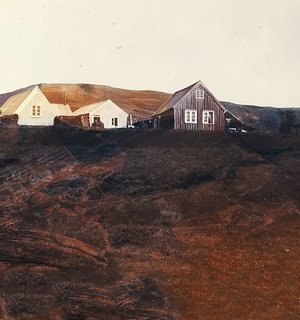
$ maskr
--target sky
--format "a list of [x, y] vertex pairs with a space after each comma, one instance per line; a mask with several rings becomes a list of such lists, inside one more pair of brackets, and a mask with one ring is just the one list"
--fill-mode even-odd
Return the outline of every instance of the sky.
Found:
[[210, 89], [218, 100], [247, 104], [282, 106], [300, 106], [300, 0], [135, 0], [86, 0], [82, 1], [66, 0], [0, 0], [0, 37], [1, 41], [0, 58], [0, 94], [33, 84], [42, 83], [87, 83], [107, 85], [121, 88], [158, 90], [172, 93], [200, 80]]

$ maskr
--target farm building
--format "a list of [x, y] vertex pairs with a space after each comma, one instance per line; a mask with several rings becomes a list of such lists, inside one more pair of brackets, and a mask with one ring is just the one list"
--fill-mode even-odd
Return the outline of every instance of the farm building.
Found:
[[86, 123], [86, 126], [91, 126], [102, 127], [106, 129], [119, 128], [126, 128], [128, 123], [129, 114], [111, 100], [104, 101], [85, 106], [82, 107], [73, 112], [73, 116], [80, 116], [88, 115], [88, 123]]
[[54, 119], [56, 116], [67, 115], [73, 114], [72, 113], [69, 106], [60, 104], [51, 104], [44, 95], [37, 85], [33, 88], [19, 93], [10, 97], [3, 105], [0, 109], [2, 115], [18, 115], [18, 125], [45, 126], [52, 126], [54, 123]]
[[172, 128], [176, 129], [191, 130], [218, 131], [218, 132], [225, 131], [225, 118], [224, 114], [226, 111], [222, 105], [204, 85], [201, 81], [199, 81], [187, 87], [174, 93], [172, 97], [168, 100], [154, 113], [153, 117], [157, 126]]

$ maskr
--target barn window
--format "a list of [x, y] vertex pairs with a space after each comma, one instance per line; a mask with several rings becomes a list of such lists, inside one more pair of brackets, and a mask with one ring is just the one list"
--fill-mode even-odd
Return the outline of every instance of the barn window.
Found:
[[111, 118], [111, 125], [117, 127], [118, 125], [118, 118]]
[[203, 124], [214, 124], [215, 122], [214, 115], [214, 111], [206, 110], [203, 111], [203, 116], [202, 120]]
[[197, 123], [197, 112], [196, 110], [192, 110], [188, 109], [186, 110], [185, 111], [185, 123]]
[[196, 90], [196, 98], [199, 99], [204, 99], [204, 90]]
[[34, 117], [41, 117], [41, 106], [37, 105], [32, 105], [31, 112], [31, 116]]

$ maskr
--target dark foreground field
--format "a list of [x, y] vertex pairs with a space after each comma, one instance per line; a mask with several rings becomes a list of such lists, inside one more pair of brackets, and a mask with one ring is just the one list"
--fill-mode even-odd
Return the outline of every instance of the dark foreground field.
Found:
[[155, 131], [135, 131], [85, 132], [79, 130], [42, 128], [0, 128], [0, 319], [102, 320], [149, 319], [179, 320], [205, 319], [299, 319], [300, 247], [299, 227], [300, 201], [300, 137], [251, 135], [235, 137], [224, 134], [207, 134], [195, 132]]

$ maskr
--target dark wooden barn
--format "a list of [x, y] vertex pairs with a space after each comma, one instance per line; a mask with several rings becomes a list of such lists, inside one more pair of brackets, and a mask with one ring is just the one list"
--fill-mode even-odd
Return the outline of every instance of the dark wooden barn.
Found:
[[157, 127], [162, 127], [186, 130], [192, 130], [215, 131], [220, 132], [225, 131], [225, 119], [224, 112], [226, 112], [225, 108], [221, 104], [204, 85], [200, 80], [190, 86], [174, 93], [172, 97], [163, 104], [153, 115], [154, 121]]

